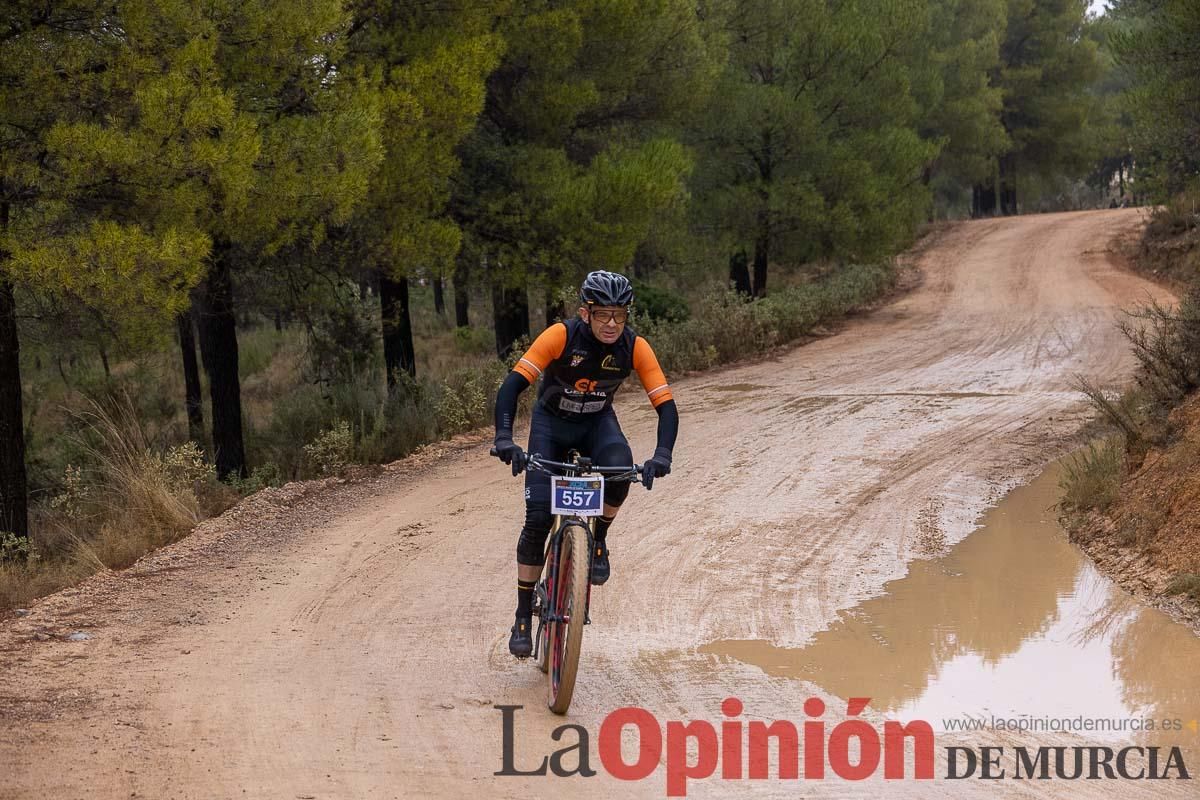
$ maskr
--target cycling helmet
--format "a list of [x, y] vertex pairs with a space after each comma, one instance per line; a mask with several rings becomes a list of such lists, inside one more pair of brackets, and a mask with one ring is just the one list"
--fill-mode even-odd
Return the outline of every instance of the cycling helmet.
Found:
[[621, 274], [601, 270], [590, 272], [581, 284], [580, 295], [581, 302], [601, 306], [629, 306], [633, 301], [633, 289], [628, 279]]

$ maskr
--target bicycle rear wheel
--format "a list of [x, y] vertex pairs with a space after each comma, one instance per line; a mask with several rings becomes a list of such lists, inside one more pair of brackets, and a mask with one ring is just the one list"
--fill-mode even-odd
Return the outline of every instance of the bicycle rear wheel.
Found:
[[548, 706], [554, 713], [565, 714], [570, 705], [577, 676], [584, 626], [586, 621], [589, 580], [589, 545], [587, 528], [578, 524], [569, 524], [563, 529], [555, 580], [552, 588], [554, 613], [559, 619], [550, 625], [548, 639], [549, 683]]

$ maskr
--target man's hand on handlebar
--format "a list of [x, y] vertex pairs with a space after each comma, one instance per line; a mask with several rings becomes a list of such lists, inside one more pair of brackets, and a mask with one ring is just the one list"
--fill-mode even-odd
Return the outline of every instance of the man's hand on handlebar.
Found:
[[645, 463], [642, 469], [642, 477], [647, 489], [651, 488], [654, 480], [668, 475], [671, 470], [671, 452], [661, 447], [655, 450], [654, 456]]
[[527, 456], [519, 445], [515, 444], [510, 437], [496, 437], [491, 453], [504, 463], [511, 465], [513, 477], [518, 475], [525, 469]]

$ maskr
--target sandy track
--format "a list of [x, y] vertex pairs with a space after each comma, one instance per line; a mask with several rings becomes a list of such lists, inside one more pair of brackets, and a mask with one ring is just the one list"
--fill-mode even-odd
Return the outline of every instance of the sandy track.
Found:
[[[500, 778], [500, 716], [492, 704], [524, 704], [517, 721], [517, 763], [526, 766], [555, 749], [549, 732], [564, 721], [544, 711], [542, 674], [508, 657], [505, 644], [512, 608], [512, 553], [523, 512], [519, 484], [488, 456], [486, 442], [465, 442], [356, 486], [340, 486], [301, 497], [279, 492], [249, 527], [227, 519], [145, 560], [127, 574], [103, 576], [0, 625], [0, 797], [587, 797], [664, 795], [662, 772], [642, 782], [619, 785], [611, 779]], [[822, 695], [839, 718], [845, 702], [814, 687], [696, 651], [714, 639], [759, 639], [796, 646], [906, 570], [909, 560], [938, 552], [966, 535], [982, 510], [1054, 457], [1089, 415], [1070, 383], [1076, 373], [1115, 386], [1133, 366], [1112, 323], [1117, 308], [1162, 291], [1116, 267], [1105, 248], [1112, 234], [1139, 225], [1138, 211], [1119, 210], [975, 222], [956, 226], [919, 257], [924, 280], [916, 290], [832, 336], [770, 360], [676, 383], [682, 426], [674, 473], [649, 495], [636, 487], [612, 537], [614, 577], [596, 596], [571, 718], [595, 736], [603, 716], [621, 705], [642, 705], [663, 720], [720, 719], [720, 699], [737, 695], [751, 718], [803, 720], [803, 699]], [[1140, 796], [1141, 786], [961, 782], [954, 786], [712, 781], [691, 783], [689, 796], [841, 796], [1017, 793]], [[620, 404], [621, 417], [640, 458], [652, 450], [654, 415], [635, 390]], [[29, 641], [35, 631], [61, 633], [78, 628], [94, 633], [89, 642]], [[1178, 787], [1154, 784], [1156, 797]]]

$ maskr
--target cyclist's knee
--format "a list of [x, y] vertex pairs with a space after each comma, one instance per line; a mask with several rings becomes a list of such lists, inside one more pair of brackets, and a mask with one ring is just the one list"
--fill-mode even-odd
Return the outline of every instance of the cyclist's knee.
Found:
[[526, 509], [526, 520], [517, 544], [517, 560], [519, 564], [530, 566], [540, 566], [544, 564], [544, 554], [545, 542], [553, 522], [553, 517], [549, 509], [540, 507], [531, 507]]
[[[599, 450], [595, 459], [595, 463], [602, 466], [629, 466], [633, 459], [632, 452], [627, 442], [623, 438], [620, 442], [609, 442]], [[613, 506], [621, 506], [627, 497], [631, 484], [627, 481], [609, 481], [605, 483], [604, 496], [604, 503]]]
[[605, 504], [616, 507], [620, 507], [628, 496], [629, 490], [631, 485], [629, 481], [613, 481], [605, 483], [604, 492], [604, 500]]
[[602, 466], [627, 466], [631, 464], [633, 458], [631, 449], [627, 441], [623, 439], [607, 442], [598, 448], [593, 460], [595, 464]]

